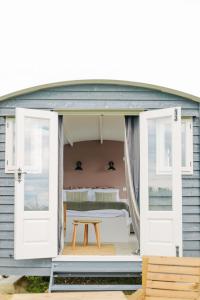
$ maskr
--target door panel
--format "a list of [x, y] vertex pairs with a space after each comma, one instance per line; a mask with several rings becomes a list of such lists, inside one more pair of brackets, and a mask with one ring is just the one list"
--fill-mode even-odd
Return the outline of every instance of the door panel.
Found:
[[57, 205], [58, 157], [58, 121], [57, 114], [53, 112], [16, 108], [16, 163], [15, 186], [15, 259], [37, 258], [52, 257], [57, 256]]
[[140, 113], [140, 139], [141, 143], [140, 148], [141, 153], [140, 176], [140, 205], [141, 227], [141, 251], [142, 255], [160, 255], [175, 256], [178, 251], [180, 256], [182, 253], [182, 214], [181, 159], [181, 112], [180, 108], [164, 109]]

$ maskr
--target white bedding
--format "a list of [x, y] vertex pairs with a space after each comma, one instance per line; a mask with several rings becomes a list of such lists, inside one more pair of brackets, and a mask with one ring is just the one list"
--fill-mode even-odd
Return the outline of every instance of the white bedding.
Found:
[[131, 220], [127, 211], [123, 209], [121, 210], [110, 209], [106, 209], [104, 210], [99, 210], [81, 211], [67, 210], [67, 217], [72, 217], [76, 218], [79, 217], [98, 218], [110, 218], [125, 217], [127, 226], [129, 226], [131, 222]]

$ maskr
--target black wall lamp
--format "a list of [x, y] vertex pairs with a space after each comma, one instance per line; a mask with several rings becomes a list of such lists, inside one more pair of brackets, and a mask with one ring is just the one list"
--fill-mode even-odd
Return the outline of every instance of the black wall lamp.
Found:
[[115, 171], [116, 169], [114, 165], [114, 162], [113, 161], [109, 161], [108, 164], [108, 166], [107, 170], [111, 171]]
[[78, 171], [82, 171], [83, 170], [82, 166], [82, 162], [81, 161], [77, 161], [76, 163], [75, 170]]

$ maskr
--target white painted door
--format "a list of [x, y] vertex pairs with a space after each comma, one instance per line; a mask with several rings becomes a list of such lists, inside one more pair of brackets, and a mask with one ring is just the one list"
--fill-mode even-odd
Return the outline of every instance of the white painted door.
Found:
[[44, 258], [57, 256], [57, 202], [58, 194], [57, 190], [58, 174], [58, 118], [56, 112], [17, 108], [16, 113], [16, 161], [15, 184], [15, 236], [14, 255], [15, 259]]
[[160, 255], [171, 256], [182, 255], [182, 195], [181, 172], [181, 108], [170, 108], [165, 109], [143, 112], [140, 115], [140, 205], [141, 235], [140, 241], [141, 245], [141, 255]]

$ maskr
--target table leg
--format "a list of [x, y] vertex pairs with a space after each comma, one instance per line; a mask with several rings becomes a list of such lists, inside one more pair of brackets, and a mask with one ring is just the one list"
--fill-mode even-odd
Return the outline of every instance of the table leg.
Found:
[[100, 247], [100, 235], [99, 228], [99, 224], [95, 223], [97, 224], [94, 224], [95, 231], [97, 244], [99, 249]]

